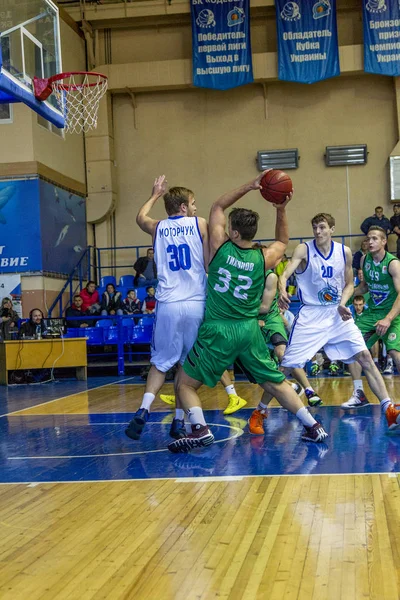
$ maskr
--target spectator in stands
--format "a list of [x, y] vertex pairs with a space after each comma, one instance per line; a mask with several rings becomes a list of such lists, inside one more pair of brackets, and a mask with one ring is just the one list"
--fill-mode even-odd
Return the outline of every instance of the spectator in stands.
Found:
[[364, 239], [361, 243], [360, 251], [359, 249], [353, 256], [353, 260], [352, 264], [354, 276], [358, 276], [360, 269], [360, 264], [361, 258], [367, 254], [368, 250], [368, 240]]
[[157, 278], [157, 271], [156, 264], [154, 258], [154, 252], [153, 248], [148, 248], [146, 257], [139, 257], [135, 263], [133, 268], [134, 268], [136, 272], [134, 280], [134, 285], [139, 287], [152, 286], [157, 286], [158, 281]]
[[1, 303], [0, 312], [0, 337], [4, 340], [11, 340], [11, 334], [13, 330], [17, 331], [17, 325], [19, 318], [18, 314], [13, 310], [12, 302], [10, 298], [4, 297]]
[[127, 296], [123, 303], [123, 312], [128, 315], [142, 312], [141, 311], [141, 303], [137, 297], [136, 291], [131, 289], [132, 290], [128, 290]]
[[25, 337], [28, 338], [33, 338], [42, 337], [45, 332], [45, 324], [43, 321], [44, 317], [43, 313], [40, 309], [36, 308], [29, 313], [29, 320], [23, 323], [20, 328], [19, 333], [19, 338], [21, 339]]
[[363, 233], [366, 235], [372, 226], [377, 226], [383, 228], [388, 235], [391, 231], [391, 226], [390, 222], [388, 218], [384, 216], [383, 212], [383, 208], [380, 206], [375, 207], [375, 214], [369, 217], [364, 220], [360, 227]]
[[79, 294], [74, 295], [74, 301], [72, 305], [66, 310], [67, 323], [67, 327], [74, 328], [84, 328], [90, 326], [90, 321], [74, 320], [70, 318], [75, 317], [83, 317], [91, 313], [87, 310], [82, 310], [83, 300]]
[[393, 205], [393, 210], [394, 214], [393, 215], [390, 219], [391, 228], [393, 232], [397, 235], [397, 246], [396, 250], [397, 258], [399, 258], [400, 260], [400, 203], [397, 203]]
[[99, 314], [101, 309], [100, 300], [99, 294], [96, 288], [96, 283], [93, 281], [89, 281], [84, 289], [80, 291], [80, 296], [83, 301], [82, 307], [82, 311], [88, 311], [92, 314]]
[[153, 286], [149, 286], [146, 288], [147, 294], [143, 302], [142, 308], [142, 312], [145, 314], [153, 314], [155, 311], [156, 306], [155, 289]]
[[101, 315], [123, 315], [123, 310], [122, 297], [120, 292], [116, 290], [114, 284], [108, 284], [105, 291], [102, 296], [101, 305]]
[[366, 307], [365, 298], [361, 295], [357, 295], [353, 297], [353, 301], [351, 307], [350, 305], [350, 309], [352, 313], [356, 323], [357, 323], [357, 318], [362, 314]]

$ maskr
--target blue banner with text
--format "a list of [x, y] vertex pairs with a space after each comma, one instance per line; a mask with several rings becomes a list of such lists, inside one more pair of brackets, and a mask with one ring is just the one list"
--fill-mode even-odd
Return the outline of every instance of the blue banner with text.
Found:
[[278, 76], [280, 80], [292, 81], [302, 83], [312, 83], [339, 75], [340, 71], [336, 15], [336, 0], [326, 0], [298, 2], [283, 0], [275, 0], [278, 43]]
[[193, 63], [193, 84], [198, 87], [225, 90], [253, 82], [253, 76], [250, 34], [250, 13], [249, 0], [191, 0]]
[[363, 0], [364, 55], [364, 69], [366, 72], [391, 76], [400, 76], [400, 9], [399, 2], [394, 0]]

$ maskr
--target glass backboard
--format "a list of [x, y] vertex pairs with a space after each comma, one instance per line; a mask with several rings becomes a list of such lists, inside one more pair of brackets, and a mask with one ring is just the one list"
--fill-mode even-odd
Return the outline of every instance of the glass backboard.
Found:
[[24, 102], [43, 117], [59, 127], [64, 127], [64, 119], [55, 99], [52, 95], [44, 103], [34, 97], [32, 81], [34, 77], [47, 78], [62, 71], [59, 19], [58, 7], [50, 0], [0, 0], [0, 103]]

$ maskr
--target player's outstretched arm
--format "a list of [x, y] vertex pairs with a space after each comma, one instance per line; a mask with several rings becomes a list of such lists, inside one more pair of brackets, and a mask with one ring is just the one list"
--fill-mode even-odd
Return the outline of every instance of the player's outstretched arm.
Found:
[[343, 289], [340, 303], [338, 307], [338, 311], [343, 321], [346, 321], [352, 319], [352, 314], [350, 309], [346, 305], [354, 293], [354, 283], [352, 263], [352, 254], [350, 248], [344, 246], [346, 264], [345, 265], [345, 285]]
[[167, 189], [167, 181], [165, 175], [163, 175], [156, 178], [153, 185], [151, 197], [146, 201], [137, 214], [136, 221], [139, 227], [145, 232], [149, 234], [153, 237], [158, 223], [159, 222], [148, 215], [150, 211], [159, 198], [163, 196]]
[[209, 245], [209, 234], [208, 225], [205, 219], [201, 217], [197, 217], [199, 227], [203, 242], [203, 251], [204, 263], [206, 271], [209, 263], [210, 250]]
[[392, 260], [389, 265], [388, 270], [392, 278], [395, 289], [397, 293], [396, 299], [391, 309], [384, 319], [377, 321], [376, 326], [376, 333], [381, 336], [385, 335], [391, 324], [394, 318], [396, 318], [400, 313], [400, 262], [396, 260]]
[[269, 311], [276, 294], [278, 282], [278, 276], [274, 273], [270, 273], [267, 277], [265, 283], [261, 304], [259, 312], [262, 314], [267, 314]]
[[250, 191], [262, 189], [261, 188], [260, 182], [262, 178], [270, 169], [268, 169], [260, 174], [255, 180], [249, 182], [234, 190], [224, 194], [214, 202], [211, 208], [209, 220], [210, 252], [210, 259], [212, 258], [216, 251], [228, 238], [225, 230], [226, 228], [226, 220], [225, 211]]
[[285, 310], [290, 306], [290, 298], [287, 292], [287, 282], [291, 275], [303, 264], [305, 266], [307, 259], [307, 247], [305, 243], [300, 243], [295, 249], [291, 258], [286, 266], [285, 270], [279, 278], [278, 284], [279, 294], [279, 307]]
[[293, 197], [293, 190], [282, 205], [274, 205], [277, 212], [276, 216], [275, 239], [276, 241], [263, 250], [266, 266], [269, 269], [274, 269], [281, 261], [285, 253], [289, 239], [289, 233], [287, 216], [286, 211], [286, 207]]

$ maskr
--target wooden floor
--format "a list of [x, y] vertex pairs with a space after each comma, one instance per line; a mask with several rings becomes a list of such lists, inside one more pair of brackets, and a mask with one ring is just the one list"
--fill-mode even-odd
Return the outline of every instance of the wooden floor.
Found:
[[[262, 600], [351, 600], [356, 599], [399, 600], [400, 593], [400, 476], [394, 473], [382, 475], [352, 475], [249, 477], [237, 481], [215, 480], [160, 480], [113, 482], [0, 485], [0, 600], [108, 599], [113, 600], [193, 600], [197, 599]], [[18, 415], [83, 414], [127, 412], [137, 409], [143, 386], [116, 385], [74, 395], [21, 411]], [[350, 383], [347, 379], [327, 379], [316, 382], [326, 404], [338, 405], [349, 397]], [[227, 400], [222, 388], [202, 392], [205, 408], [223, 408]], [[260, 397], [259, 389], [248, 384], [238, 384], [237, 390], [254, 406]], [[390, 394], [400, 391], [400, 377], [387, 379]], [[165, 405], [157, 399], [154, 410], [165, 410]]]

